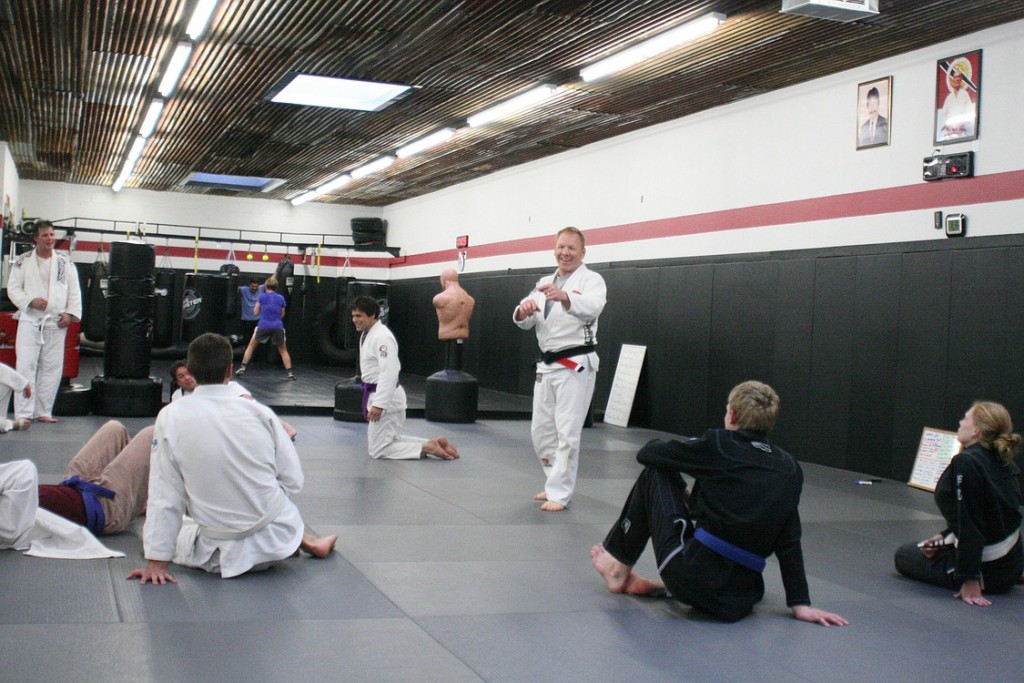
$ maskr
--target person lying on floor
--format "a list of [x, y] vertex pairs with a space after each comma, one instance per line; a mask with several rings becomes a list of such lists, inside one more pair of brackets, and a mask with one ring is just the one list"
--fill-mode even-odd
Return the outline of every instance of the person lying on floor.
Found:
[[332, 552], [338, 536], [318, 538], [306, 532], [300, 513], [291, 499], [302, 487], [303, 475], [297, 452], [275, 413], [255, 401], [238, 401], [228, 384], [232, 375], [232, 347], [224, 336], [207, 332], [189, 343], [187, 366], [197, 385], [190, 398], [172, 403], [160, 410], [154, 430], [150, 467], [149, 493], [143, 537], [146, 566], [131, 571], [126, 578], [159, 584], [176, 581], [169, 571], [170, 562], [231, 578], [252, 571], [266, 569], [303, 549], [320, 558]]
[[[798, 507], [803, 481], [802, 469], [793, 457], [768, 440], [768, 433], [774, 426], [779, 412], [779, 397], [769, 385], [749, 380], [734, 387], [728, 397], [723, 429], [711, 429], [698, 438], [651, 441], [638, 452], [637, 460], [645, 466], [605, 541], [592, 547], [590, 559], [611, 592], [653, 596], [668, 591], [674, 598], [732, 623], [748, 616], [764, 594], [763, 572], [766, 557], [774, 553], [778, 559], [788, 606], [796, 619], [826, 625], [847, 625], [843, 617], [811, 606], [801, 546], [801, 529]], [[631, 571], [651, 540], [661, 579], [646, 579]], [[693, 491], [688, 491], [682, 473], [695, 477]]]

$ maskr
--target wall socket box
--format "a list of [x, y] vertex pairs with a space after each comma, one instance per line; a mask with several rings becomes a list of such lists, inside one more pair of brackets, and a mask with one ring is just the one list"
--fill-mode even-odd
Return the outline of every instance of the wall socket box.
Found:
[[945, 233], [947, 237], [961, 237], [965, 235], [966, 229], [966, 216], [962, 213], [951, 213], [946, 216], [945, 223]]

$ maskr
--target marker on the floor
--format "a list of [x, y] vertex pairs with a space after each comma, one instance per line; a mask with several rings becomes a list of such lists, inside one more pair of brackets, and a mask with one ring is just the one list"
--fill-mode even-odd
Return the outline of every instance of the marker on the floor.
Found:
[[881, 483], [883, 479], [879, 478], [871, 478], [867, 479], [863, 479], [855, 480], [855, 484], [860, 485], [872, 485], [876, 483]]

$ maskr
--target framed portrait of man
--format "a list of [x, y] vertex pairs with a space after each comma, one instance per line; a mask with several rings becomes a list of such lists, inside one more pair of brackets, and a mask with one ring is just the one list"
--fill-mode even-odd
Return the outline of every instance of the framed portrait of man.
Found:
[[892, 91], [892, 77], [891, 76], [858, 84], [857, 96], [857, 150], [890, 145]]
[[979, 127], [982, 79], [982, 50], [974, 51], [938, 60], [936, 70], [935, 126], [934, 144], [938, 145], [962, 142], [977, 139]]

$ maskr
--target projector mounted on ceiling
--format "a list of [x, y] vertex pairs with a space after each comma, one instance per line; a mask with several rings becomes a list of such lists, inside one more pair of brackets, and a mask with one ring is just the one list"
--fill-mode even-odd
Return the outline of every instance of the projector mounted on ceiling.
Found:
[[878, 14], [878, 0], [782, 0], [782, 7], [781, 12], [844, 22], [870, 17]]

